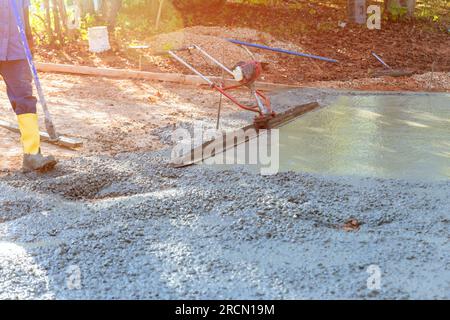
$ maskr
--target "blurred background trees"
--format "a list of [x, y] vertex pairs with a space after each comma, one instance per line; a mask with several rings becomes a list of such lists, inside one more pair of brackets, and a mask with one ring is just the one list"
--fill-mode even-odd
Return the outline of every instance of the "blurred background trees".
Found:
[[[159, 24], [158, 12], [162, 14], [163, 31], [168, 30], [173, 30], [189, 23], [193, 16], [203, 12], [206, 15], [220, 15], [226, 2], [243, 5], [243, 10], [252, 10], [252, 5], [261, 6], [285, 7], [295, 9], [313, 4], [319, 6], [327, 6], [340, 8], [345, 12], [349, 0], [208, 0], [33, 0], [33, 27], [40, 42], [49, 44], [56, 47], [64, 45], [68, 41], [86, 36], [87, 27], [95, 25], [107, 25], [113, 37], [115, 30], [123, 31], [128, 30], [150, 34], [158, 32]], [[450, 0], [367, 0], [366, 4], [379, 4], [383, 9], [385, 19], [396, 21], [414, 18], [427, 19], [443, 23], [450, 28]], [[81, 22], [78, 28], [69, 28], [70, 25], [77, 25], [75, 20], [79, 17]]]

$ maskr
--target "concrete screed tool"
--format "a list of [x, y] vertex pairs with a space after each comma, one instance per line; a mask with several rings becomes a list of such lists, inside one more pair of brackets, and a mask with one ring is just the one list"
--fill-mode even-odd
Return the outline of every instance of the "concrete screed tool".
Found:
[[[262, 132], [268, 129], [278, 128], [300, 116], [319, 107], [319, 103], [315, 102], [296, 106], [281, 114], [276, 114], [272, 109], [270, 98], [260, 91], [256, 89], [255, 83], [262, 73], [262, 67], [261, 63], [255, 60], [237, 63], [234, 67], [230, 69], [209, 54], [196, 44], [188, 47], [168, 51], [169, 55], [200, 77], [214, 90], [219, 92], [240, 108], [257, 114], [252, 124], [234, 132], [223, 134], [221, 138], [209, 141], [193, 149], [189, 153], [172, 160], [172, 165], [176, 167], [183, 167], [198, 163], [214, 155], [227, 150], [256, 137]], [[231, 76], [239, 83], [237, 85], [227, 86], [215, 83], [196, 69], [176, 53], [180, 51], [190, 51], [195, 50], [210, 60]], [[255, 100], [255, 105], [245, 105], [234, 98], [229, 91], [247, 86]], [[213, 149], [216, 151], [206, 156], [203, 151], [205, 148]], [[243, 133], [243, 137], [238, 137]]]
[[[175, 50], [169, 50], [168, 53], [175, 59], [183, 65], [199, 76], [214, 90], [219, 92], [240, 108], [252, 112], [257, 113], [254, 120], [254, 125], [258, 128], [266, 128], [269, 120], [276, 116], [275, 115], [271, 108], [270, 99], [261, 91], [256, 89], [255, 82], [260, 76], [262, 72], [262, 66], [260, 62], [254, 60], [245, 62], [239, 62], [231, 69], [227, 67], [209, 54], [196, 44], [188, 47]], [[234, 78], [234, 80], [240, 82], [237, 85], [227, 86], [220, 85], [215, 83], [196, 69], [177, 54], [178, 51], [190, 51], [192, 50], [196, 50]], [[250, 89], [251, 93], [255, 100], [255, 105], [246, 105], [240, 102], [229, 92], [236, 89], [246, 87]]]

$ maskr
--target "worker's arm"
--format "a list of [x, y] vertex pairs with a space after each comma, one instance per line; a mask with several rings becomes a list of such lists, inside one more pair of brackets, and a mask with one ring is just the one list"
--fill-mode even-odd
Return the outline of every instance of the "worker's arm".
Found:
[[32, 33], [29, 15], [29, 10], [28, 8], [24, 8], [24, 17], [25, 31], [29, 46], [32, 52], [33, 52], [34, 47], [34, 43]]

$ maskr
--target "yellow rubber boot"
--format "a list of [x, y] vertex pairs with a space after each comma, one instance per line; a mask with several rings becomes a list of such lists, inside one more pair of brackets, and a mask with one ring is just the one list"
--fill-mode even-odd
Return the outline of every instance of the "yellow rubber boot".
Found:
[[40, 136], [39, 131], [38, 118], [37, 114], [32, 114], [31, 113], [27, 114], [17, 115], [19, 127], [21, 134], [21, 139], [23, 147], [24, 154], [35, 155], [39, 153], [40, 147]]
[[37, 114], [23, 114], [18, 116], [18, 120], [24, 154], [23, 161], [23, 172], [40, 171], [44, 172], [53, 169], [57, 163], [57, 162], [53, 156], [43, 157], [40, 151], [40, 137]]

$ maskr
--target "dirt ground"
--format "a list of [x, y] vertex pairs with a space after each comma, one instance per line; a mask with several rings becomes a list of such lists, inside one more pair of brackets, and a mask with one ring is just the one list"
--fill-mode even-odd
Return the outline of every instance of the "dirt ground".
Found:
[[[99, 54], [90, 54], [86, 40], [67, 44], [63, 48], [51, 49], [44, 45], [37, 46], [36, 57], [40, 61], [82, 65], [111, 67], [150, 71], [191, 73], [187, 69], [165, 56], [154, 55], [155, 51], [172, 49], [187, 45], [198, 44], [219, 59], [225, 54], [224, 60], [231, 67], [241, 59], [249, 58], [239, 46], [233, 46], [223, 39], [230, 38], [337, 59], [340, 63], [333, 63], [279, 54], [258, 49], [249, 49], [257, 56], [268, 62], [264, 76], [266, 81], [294, 84], [302, 84], [320, 81], [350, 81], [369, 77], [374, 72], [383, 70], [383, 66], [370, 54], [372, 50], [394, 69], [406, 70], [419, 74], [430, 72], [450, 72], [450, 39], [446, 28], [436, 22], [420, 19], [396, 23], [383, 21], [380, 30], [368, 30], [366, 26], [346, 23], [346, 11], [344, 3], [337, 6], [324, 3], [306, 2], [295, 7], [283, 7], [271, 8], [230, 3], [225, 6], [220, 14], [200, 12], [184, 17], [184, 21], [178, 21], [177, 27], [163, 27], [162, 34], [153, 36], [144, 30], [121, 30], [119, 35], [111, 39], [113, 50], [107, 53]], [[196, 62], [202, 72], [218, 73], [217, 69], [202, 65], [202, 60], [193, 57], [188, 61]], [[150, 45], [148, 50], [129, 49], [131, 44]]]

